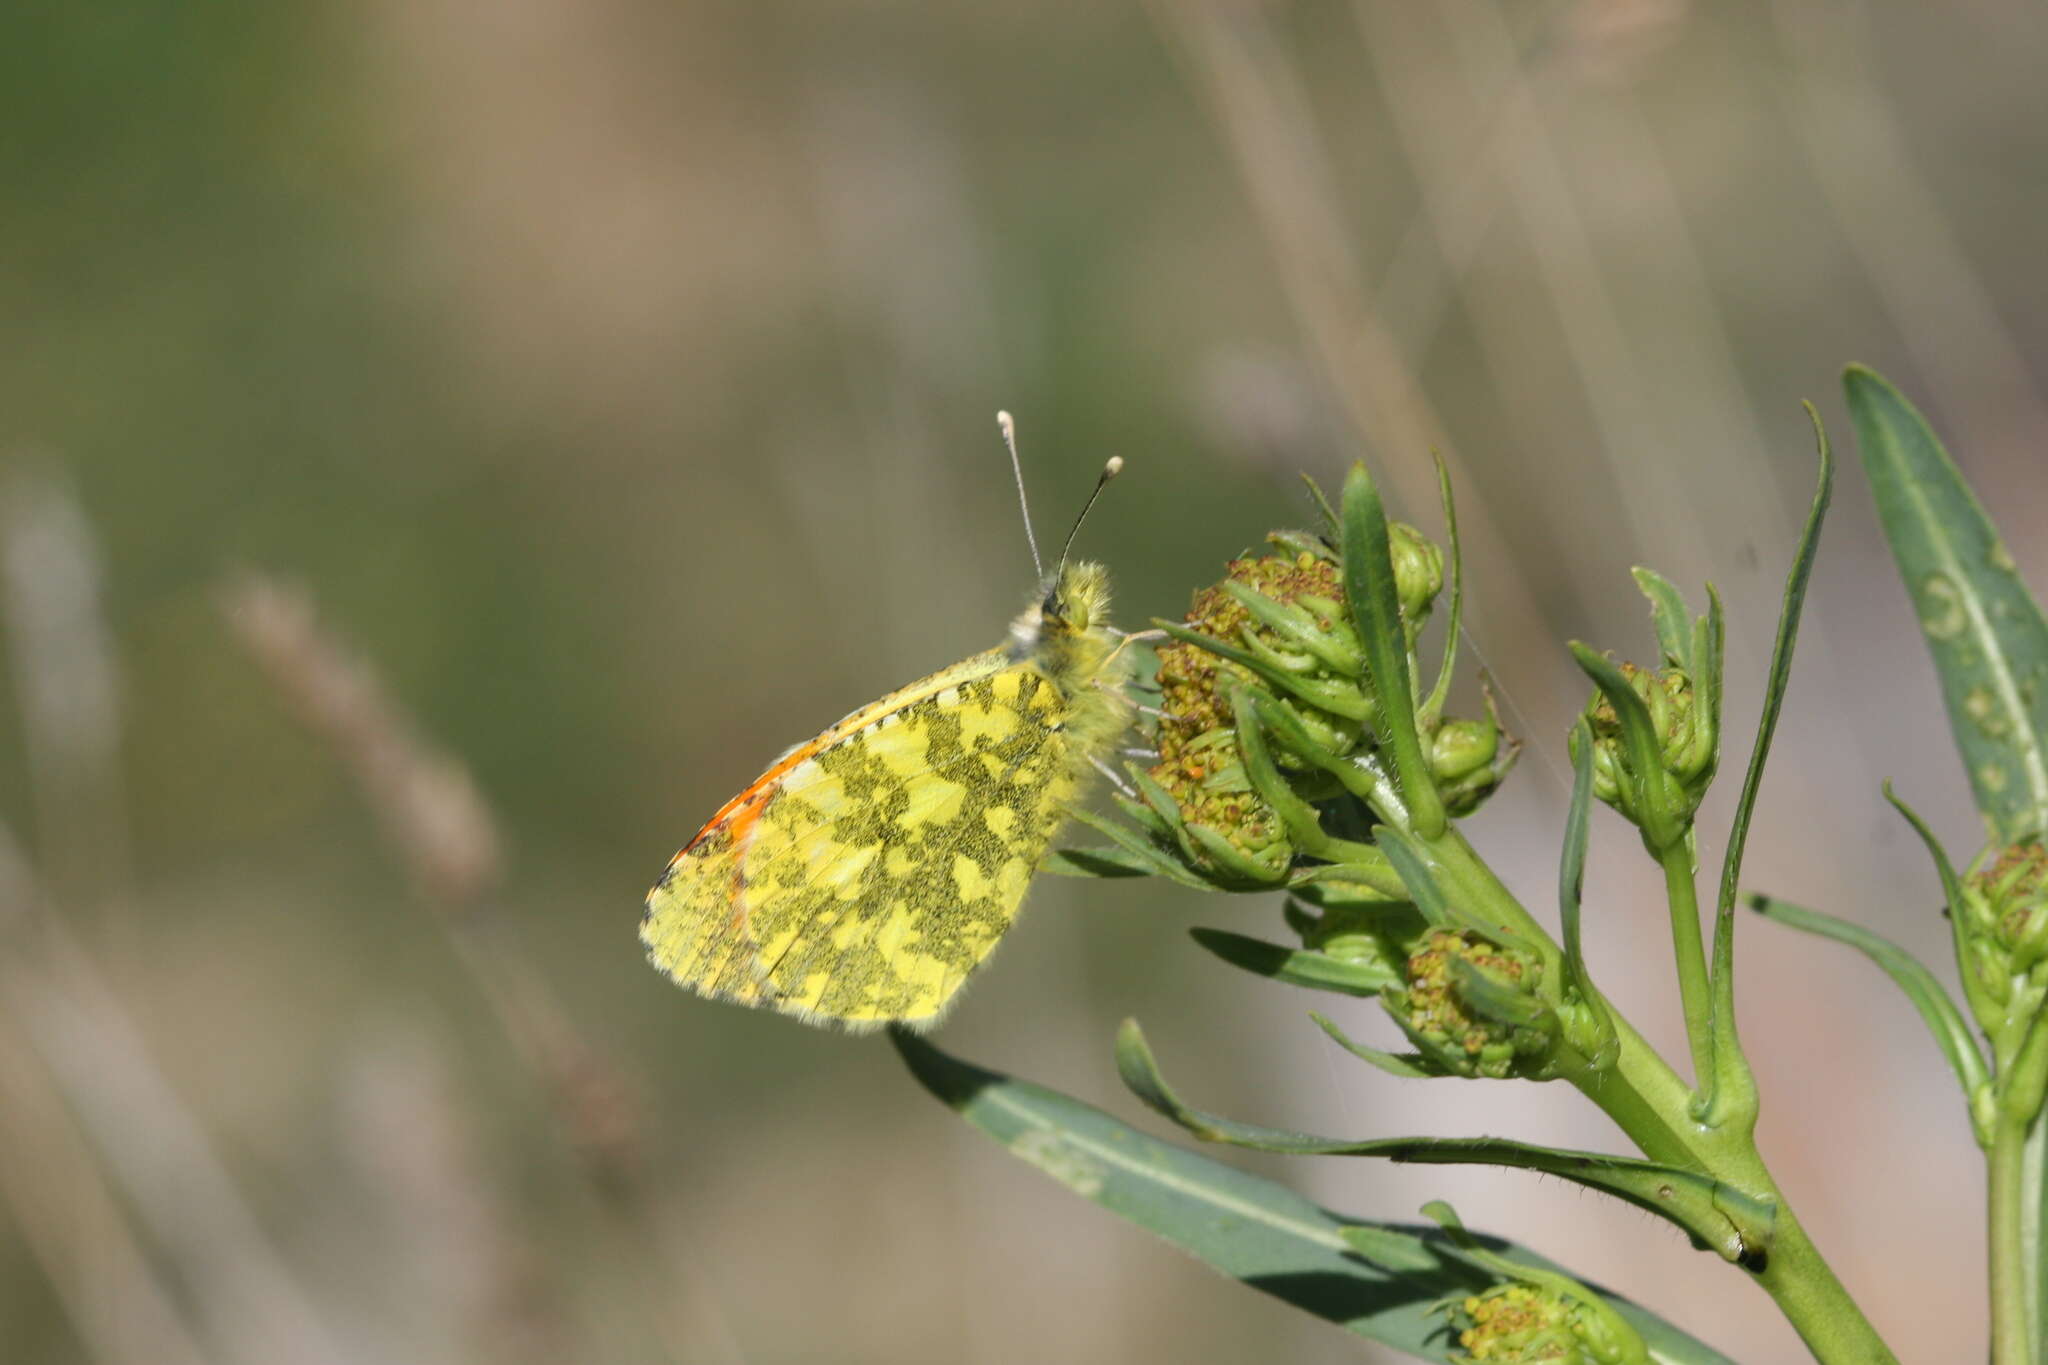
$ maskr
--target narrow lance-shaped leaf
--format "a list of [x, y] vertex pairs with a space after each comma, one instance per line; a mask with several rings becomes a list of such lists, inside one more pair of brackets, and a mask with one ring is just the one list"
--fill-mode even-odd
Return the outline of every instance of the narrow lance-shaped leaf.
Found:
[[1310, 1017], [1332, 1040], [1351, 1054], [1388, 1073], [1402, 1079], [1426, 1079], [1442, 1076], [1420, 1053], [1396, 1054], [1353, 1041], [1334, 1021], [1319, 1013], [1311, 1012]]
[[1366, 844], [1335, 838], [1324, 829], [1317, 811], [1297, 794], [1277, 769], [1266, 740], [1264, 715], [1282, 710], [1277, 704], [1263, 706], [1254, 690], [1248, 687], [1232, 688], [1231, 701], [1239, 757], [1247, 779], [1261, 798], [1282, 819], [1294, 848], [1310, 856], [1334, 862], [1366, 862], [1382, 856]]
[[[1094, 1107], [1051, 1090], [956, 1060], [909, 1032], [897, 1030], [890, 1037], [918, 1082], [967, 1122], [1086, 1199], [1155, 1234], [1234, 1279], [1354, 1333], [1427, 1361], [1451, 1363], [1464, 1355], [1444, 1324], [1440, 1303], [1500, 1283], [1500, 1277], [1466, 1257], [1437, 1228], [1367, 1221], [1331, 1213], [1284, 1187], [1147, 1135]], [[1732, 1361], [1647, 1310], [1598, 1286], [1588, 1286], [1623, 1315], [1667, 1365], [1733, 1365]], [[1562, 1269], [1527, 1248], [1489, 1236], [1481, 1241], [1489, 1251], [1540, 1267]], [[1372, 1230], [1354, 1241], [1347, 1233], [1362, 1227]]]
[[1464, 592], [1462, 554], [1453, 491], [1447, 467], [1440, 454], [1436, 459], [1440, 496], [1446, 531], [1446, 554], [1449, 565], [1449, 587], [1443, 651], [1438, 676], [1419, 711], [1432, 726], [1440, 719], [1449, 696], [1461, 634]]
[[1375, 843], [1386, 856], [1399, 876], [1412, 902], [1427, 921], [1434, 927], [1462, 927], [1432, 873], [1421, 851], [1403, 834], [1389, 825], [1375, 828]]
[[1932, 830], [1921, 817], [1895, 794], [1888, 779], [1881, 788], [1885, 797], [1917, 833], [1934, 864], [1942, 886], [1952, 942], [1966, 999], [1979, 1026], [1987, 1035], [1995, 1037], [2006, 1023], [2006, 1011], [2002, 1002], [1989, 990], [1980, 976], [1964, 930], [1965, 922], [1961, 883], [1945, 850]]
[[1752, 1264], [1769, 1250], [1776, 1208], [1703, 1174], [1639, 1159], [1549, 1148], [1497, 1138], [1445, 1139], [1440, 1138], [1336, 1139], [1235, 1121], [1187, 1106], [1165, 1081], [1135, 1021], [1126, 1021], [1119, 1034], [1117, 1060], [1124, 1083], [1147, 1105], [1202, 1140], [1253, 1149], [1299, 1155], [1371, 1156], [1412, 1163], [1493, 1165], [1539, 1171], [1605, 1192], [1676, 1224], [1695, 1240], [1733, 1263]]
[[1834, 465], [1831, 449], [1817, 410], [1806, 404], [1817, 442], [1819, 468], [1817, 486], [1787, 580], [1768, 675], [1760, 720], [1725, 851], [1717, 901], [1710, 979], [1713, 987], [1713, 1064], [1701, 1110], [1710, 1123], [1722, 1123], [1740, 1114], [1753, 1123], [1758, 1103], [1754, 1078], [1741, 1051], [1734, 1002], [1734, 907], [1747, 837], [1776, 726], [1789, 682], [1803, 606], [1832, 490]]
[[1330, 712], [1354, 720], [1370, 720], [1370, 709], [1360, 698], [1355, 688], [1318, 685], [1299, 675], [1276, 668], [1255, 654], [1189, 628], [1181, 623], [1154, 617], [1153, 625], [1173, 638], [1243, 667], [1278, 692], [1284, 692]]
[[1598, 999], [1582, 951], [1581, 914], [1584, 867], [1589, 841], [1590, 809], [1592, 797], [1594, 744], [1590, 729], [1582, 717], [1575, 725], [1575, 742], [1570, 746], [1574, 764], [1574, 774], [1560, 860], [1559, 899], [1566, 968], [1570, 983], [1589, 999]]
[[1290, 949], [1284, 946], [1225, 931], [1198, 927], [1188, 931], [1199, 945], [1233, 966], [1286, 984], [1358, 996], [1373, 996], [1387, 986], [1400, 983], [1399, 975], [1389, 967], [1343, 961], [1323, 953]]
[[[2041, 836], [2048, 827], [2048, 624], [1986, 513], [1922, 415], [1887, 381], [1865, 368], [1850, 367], [1843, 379], [1863, 458], [1888, 540], [1938, 670], [1953, 734], [1981, 812], [1996, 844], [2010, 844]], [[2034, 1124], [2024, 1156], [2031, 1190], [2022, 1228], [2027, 1315], [2036, 1324], [2048, 1319], [2048, 1123]], [[1967, 990], [1973, 965], [1963, 962]], [[1972, 991], [1972, 1009], [1984, 1016]]]
[[1423, 839], [1436, 839], [1445, 828], [1446, 817], [1431, 771], [1426, 762], [1416, 724], [1413, 681], [1409, 673], [1407, 644], [1392, 560], [1388, 526], [1378, 491], [1363, 463], [1357, 463], [1346, 478], [1342, 497], [1344, 586], [1367, 662], [1378, 713], [1375, 722], [1391, 755], [1410, 827]]
[[1858, 432], [1859, 446], [1887, 538], [1939, 672], [1952, 728], [1981, 812], [2000, 843], [2016, 842], [2048, 830], [2048, 620], [2025, 585], [1985, 511], [1921, 414], [1887, 381], [1867, 369], [1852, 366], [1844, 375], [1845, 395]]
[[1634, 804], [1645, 843], [1658, 853], [1681, 840], [1685, 831], [1674, 811], [1670, 780], [1664, 769], [1661, 741], [1647, 706], [1615, 664], [1604, 655], [1575, 640], [1569, 645], [1575, 661], [1594, 683], [1615, 712], [1621, 731], [1622, 745], [1626, 751], [1628, 772], [1624, 779], [1635, 786]]
[[1649, 567], [1637, 566], [1631, 572], [1639, 587], [1651, 603], [1654, 628], [1665, 660], [1690, 673], [1695, 671], [1691, 616], [1681, 592], [1667, 579]]
[[1048, 854], [1040, 864], [1040, 871], [1067, 876], [1110, 879], [1160, 876], [1160, 870], [1156, 863], [1112, 846], [1087, 849], [1061, 849]]
[[[1082, 808], [1073, 812], [1073, 818], [1110, 839], [1115, 847], [1115, 855], [1132, 867], [1147, 867], [1152, 873], [1193, 889], [1208, 890], [1212, 887], [1126, 826]], [[1051, 870], [1064, 871], [1066, 867], [1055, 863]]]
[[1864, 953], [1899, 986], [1927, 1025], [1962, 1086], [1980, 1143], [1988, 1143], [1988, 1133], [1975, 1112], [1977, 1095], [1988, 1082], [1988, 1070], [1966, 1017], [1930, 969], [1905, 949], [1878, 934], [1855, 923], [1765, 895], [1754, 894], [1747, 898], [1752, 909], [1780, 923], [1849, 945]]

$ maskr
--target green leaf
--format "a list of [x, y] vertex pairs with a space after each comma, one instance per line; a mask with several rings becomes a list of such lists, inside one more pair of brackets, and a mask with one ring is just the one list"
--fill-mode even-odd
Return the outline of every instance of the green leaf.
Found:
[[1713, 1069], [1705, 1081], [1709, 1089], [1700, 1110], [1709, 1123], [1754, 1122], [1758, 1103], [1755, 1082], [1740, 1045], [1734, 1001], [1734, 908], [1746, 840], [1787, 687], [1805, 598], [1832, 489], [1834, 468], [1832, 453], [1817, 410], [1807, 404], [1818, 447], [1819, 472], [1816, 489], [1787, 580], [1769, 670], [1761, 715], [1726, 847], [1717, 903], [1710, 977], [1713, 988]]
[[1300, 675], [1275, 668], [1257, 655], [1189, 628], [1181, 623], [1154, 617], [1153, 625], [1176, 639], [1240, 666], [1277, 691], [1289, 694], [1332, 713], [1353, 720], [1370, 720], [1371, 709], [1355, 688], [1318, 685]]
[[1446, 554], [1449, 564], [1448, 610], [1445, 621], [1444, 646], [1437, 679], [1418, 712], [1432, 726], [1441, 718], [1450, 690], [1461, 636], [1464, 593], [1461, 546], [1453, 492], [1448, 468], [1439, 454], [1436, 459], [1440, 498], [1446, 529]]
[[1502, 913], [1484, 918], [1447, 896], [1434, 870], [1427, 848], [1394, 826], [1375, 826], [1374, 842], [1392, 864], [1417, 911], [1431, 926], [1466, 931], [1497, 945], [1515, 947], [1534, 954], [1554, 966], [1555, 947], [1523, 917], [1517, 921]]
[[[1173, 1244], [1224, 1274], [1359, 1336], [1437, 1363], [1463, 1357], [1438, 1310], [1442, 1299], [1478, 1292], [1501, 1278], [1473, 1262], [1436, 1228], [1376, 1222], [1331, 1213], [1278, 1184], [1146, 1135], [1103, 1111], [1054, 1091], [955, 1059], [908, 1031], [894, 1029], [890, 1039], [919, 1083], [966, 1121], [1075, 1192]], [[1734, 1365], [1731, 1361], [1642, 1307], [1591, 1285], [1647, 1339], [1657, 1359], [1673, 1365]], [[1483, 1238], [1487, 1250], [1554, 1270], [1554, 1263], [1503, 1239]], [[1354, 1240], [1347, 1229], [1369, 1229]]]
[[1356, 675], [1362, 661], [1336, 636], [1319, 628], [1310, 613], [1298, 607], [1286, 606], [1242, 583], [1227, 580], [1220, 586], [1256, 620], [1286, 643], [1334, 672], [1344, 675]]
[[1964, 929], [1965, 919], [1961, 883], [1945, 850], [1927, 823], [1893, 791], [1887, 779], [1881, 787], [1885, 798], [1909, 823], [1921, 840], [1936, 868], [1944, 893], [1945, 916], [1950, 926], [1952, 944], [1967, 1001], [1980, 1028], [1989, 1036], [1995, 1037], [2007, 1023], [2005, 1005], [1981, 978]]
[[1370, 1047], [1352, 1040], [1336, 1023], [1319, 1013], [1311, 1012], [1310, 1017], [1333, 1041], [1355, 1056], [1394, 1076], [1404, 1079], [1428, 1079], [1445, 1074], [1431, 1068], [1425, 1057], [1418, 1053], [1397, 1054]]
[[1434, 927], [1462, 927], [1430, 869], [1422, 850], [1398, 830], [1390, 826], [1378, 826], [1374, 832], [1374, 844], [1385, 854], [1418, 912]]
[[[1253, 789], [1278, 816], [1287, 829], [1292, 847], [1307, 855], [1332, 861], [1361, 862], [1379, 858], [1379, 853], [1365, 845], [1333, 838], [1323, 828], [1317, 811], [1299, 796], [1279, 770], [1267, 745], [1264, 718], [1267, 708], [1261, 705], [1260, 694], [1250, 687], [1233, 687], [1230, 698], [1240, 764]], [[1274, 703], [1272, 711], [1284, 710]]]
[[1480, 1164], [1535, 1170], [1603, 1191], [1676, 1224], [1697, 1242], [1735, 1264], [1756, 1264], [1767, 1253], [1774, 1229], [1775, 1206], [1701, 1173], [1634, 1158], [1542, 1147], [1498, 1138], [1444, 1139], [1440, 1138], [1336, 1139], [1235, 1121], [1187, 1106], [1165, 1081], [1136, 1021], [1127, 1020], [1118, 1033], [1117, 1062], [1123, 1081], [1141, 1101], [1201, 1140], [1264, 1151], [1300, 1155], [1374, 1156], [1409, 1163]]
[[1607, 700], [1616, 714], [1627, 759], [1624, 779], [1637, 789], [1632, 802], [1645, 843], [1661, 856], [1663, 850], [1676, 844], [1685, 834], [1683, 822], [1673, 813], [1669, 779], [1664, 767], [1661, 741], [1647, 706], [1612, 660], [1581, 642], [1573, 641], [1569, 647], [1575, 660]]
[[1398, 775], [1408, 824], [1424, 839], [1434, 839], [1445, 829], [1446, 815], [1426, 761], [1416, 724], [1413, 680], [1409, 674], [1407, 638], [1400, 611], [1386, 518], [1379, 494], [1362, 461], [1349, 472], [1342, 491], [1342, 568], [1344, 583], [1377, 704], [1376, 722]]
[[1152, 861], [1113, 847], [1056, 850], [1045, 857], [1040, 864], [1040, 871], [1056, 875], [1090, 878], [1129, 878], [1159, 875], [1159, 869]]
[[1584, 867], [1589, 841], [1590, 806], [1592, 799], [1594, 744], [1589, 725], [1581, 715], [1574, 725], [1578, 740], [1570, 746], [1575, 767], [1560, 862], [1559, 885], [1560, 916], [1567, 972], [1571, 984], [1590, 1000], [1601, 999], [1593, 984], [1582, 952], [1581, 915]]
[[1514, 1028], [1542, 1030], [1545, 1034], [1554, 1034], [1557, 1026], [1555, 1011], [1540, 997], [1499, 981], [1463, 958], [1453, 958], [1449, 964], [1450, 974], [1456, 996], [1470, 1013], [1495, 1023]]
[[1153, 873], [1193, 889], [1210, 890], [1215, 888], [1133, 831], [1115, 821], [1084, 809], [1076, 809], [1072, 817], [1110, 839], [1120, 854], [1132, 861], [1133, 865], [1150, 865]]
[[[2048, 623], [1976, 497], [1920, 413], [1889, 383], [1865, 368], [1850, 367], [1843, 380], [1861, 451], [1886, 534], [1939, 673], [1954, 738], [1993, 843], [2012, 844], [2039, 837], [2048, 826]], [[2035, 1194], [2025, 1211], [2023, 1281], [2030, 1321], [2048, 1319], [2048, 1124], [2035, 1125], [2024, 1159]], [[1981, 1024], [1985, 1019], [1972, 961], [1959, 955], [1967, 997]]]
[[1311, 476], [1304, 472], [1300, 476], [1321, 515], [1326, 532], [1334, 536], [1339, 532], [1339, 523], [1337, 515], [1319, 484]]
[[1876, 933], [1850, 921], [1808, 909], [1767, 895], [1753, 894], [1746, 899], [1750, 907], [1768, 919], [1848, 945], [1864, 953], [1898, 985], [1925, 1022], [1956, 1075], [1971, 1106], [1973, 1126], [1979, 1127], [1980, 1144], [1989, 1140], [1974, 1116], [1974, 1098], [1989, 1081], [1987, 1066], [1962, 1011], [1929, 968], [1903, 948]]
[[1248, 699], [1268, 732], [1280, 746], [1295, 756], [1322, 769], [1362, 801], [1368, 800], [1375, 789], [1373, 773], [1361, 765], [1356, 755], [1342, 755], [1329, 752], [1308, 730], [1294, 711], [1266, 693], [1247, 685], [1239, 688], [1236, 695]]
[[1400, 975], [1385, 967], [1349, 963], [1319, 952], [1292, 950], [1284, 946], [1225, 931], [1198, 927], [1188, 932], [1199, 945], [1226, 962], [1241, 969], [1291, 985], [1358, 996], [1375, 996], [1386, 986], [1400, 984]]
[[1681, 593], [1668, 579], [1648, 567], [1636, 566], [1631, 572], [1640, 589], [1651, 603], [1654, 626], [1664, 660], [1692, 674], [1694, 670], [1692, 627], [1693, 619]]
[[1940, 675], [1954, 736], [1983, 816], [1998, 843], [2019, 842], [2048, 830], [2048, 621], [2023, 582], [1985, 511], [1920, 413], [1892, 385], [1866, 368], [1849, 367], [1843, 380], [1862, 455], [1888, 541]]

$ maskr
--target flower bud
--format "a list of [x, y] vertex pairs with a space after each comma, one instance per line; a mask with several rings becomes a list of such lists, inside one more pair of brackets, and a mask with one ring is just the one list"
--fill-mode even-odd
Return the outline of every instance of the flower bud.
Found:
[[1518, 1282], [1499, 1285], [1462, 1301], [1457, 1317], [1466, 1324], [1458, 1338], [1472, 1361], [1514, 1365], [1635, 1365], [1650, 1359], [1639, 1334], [1604, 1305], [1594, 1305], [1546, 1285]]
[[2025, 975], [2048, 954], [2048, 849], [2039, 843], [2005, 846], [1991, 862], [1972, 871], [1964, 881], [1964, 932], [1987, 957], [1987, 967], [1994, 962], [2009, 976]]
[[[1196, 836], [1203, 871], [1232, 871], [1270, 882], [1284, 875], [1294, 856], [1283, 823], [1247, 779], [1239, 759], [1230, 689], [1260, 680], [1249, 668], [1186, 641], [1174, 640], [1159, 646], [1161, 701], [1155, 736], [1159, 761], [1150, 774], [1175, 798], [1183, 824]], [[1225, 580], [1198, 593], [1184, 622], [1195, 632], [1252, 655], [1283, 676], [1297, 679], [1310, 695], [1357, 696], [1358, 646], [1343, 604], [1341, 577], [1334, 561], [1298, 547], [1286, 555], [1249, 556], [1230, 562]], [[1277, 697], [1316, 744], [1337, 755], [1351, 752], [1365, 735], [1363, 723], [1276, 688]]]
[[1693, 679], [1677, 665], [1649, 671], [1623, 661], [1617, 669], [1646, 706], [1659, 747], [1660, 773], [1634, 774], [1621, 720], [1610, 698], [1598, 691], [1585, 713], [1595, 739], [1594, 794], [1638, 825], [1644, 823], [1644, 795], [1655, 786], [1674, 793], [1681, 808], [1672, 814], [1688, 820], [1713, 778], [1718, 753], [1719, 719], [1717, 708], [1702, 703]]
[[1319, 915], [1310, 918], [1298, 905], [1290, 907], [1288, 919], [1300, 934], [1304, 947], [1351, 966], [1372, 967], [1398, 973], [1417, 945], [1413, 914], [1397, 913], [1406, 905], [1376, 900], [1354, 905], [1326, 898]]
[[[1532, 956], [1494, 945], [1469, 930], [1433, 929], [1425, 935], [1404, 967], [1405, 988], [1386, 992], [1382, 1001], [1421, 1052], [1448, 1073], [1471, 1077], [1521, 1077], [1540, 1080], [1554, 1048], [1556, 1017], [1539, 995], [1540, 966]], [[1461, 979], [1467, 972], [1524, 1000], [1530, 1016], [1545, 1019], [1550, 1027], [1513, 1021], [1479, 1009]]]
[[1388, 526], [1390, 555], [1395, 578], [1397, 598], [1404, 623], [1412, 639], [1426, 621], [1444, 584], [1443, 550], [1413, 526], [1400, 522], [1390, 522]]
[[1430, 738], [1429, 762], [1438, 790], [1447, 812], [1456, 819], [1471, 814], [1496, 789], [1512, 765], [1516, 745], [1511, 741], [1507, 754], [1502, 756], [1502, 730], [1497, 720], [1490, 715], [1483, 719], [1444, 719]]

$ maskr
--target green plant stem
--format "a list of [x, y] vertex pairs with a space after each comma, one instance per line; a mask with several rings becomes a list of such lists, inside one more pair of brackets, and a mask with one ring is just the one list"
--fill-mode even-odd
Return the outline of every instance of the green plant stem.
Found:
[[1562, 970], [1563, 950], [1471, 847], [1454, 825], [1434, 839], [1416, 841], [1426, 854], [1431, 870], [1447, 895], [1493, 923], [1508, 936], [1535, 949], [1542, 958], [1545, 975], [1553, 976]]
[[[1748, 1270], [1793, 1325], [1821, 1365], [1896, 1365], [1896, 1359], [1798, 1222], [1757, 1151], [1749, 1124], [1715, 1128], [1693, 1116], [1691, 1088], [1618, 1012], [1612, 1016], [1619, 1047], [1612, 1067], [1567, 1068], [1562, 1075], [1614, 1120], [1647, 1158], [1704, 1172], [1777, 1205], [1771, 1244]], [[1689, 848], [1682, 843], [1663, 861], [1671, 905], [1685, 1012], [1699, 1074], [1708, 1075], [1711, 1000]], [[1500, 924], [1527, 927], [1561, 959], [1561, 952], [1453, 827], [1434, 840], [1420, 841], [1445, 892]]]
[[1687, 1113], [1688, 1091], [1683, 1081], [1619, 1013], [1611, 1015], [1618, 1042], [1615, 1064], [1605, 1070], [1566, 1070], [1561, 1074], [1612, 1119], [1647, 1158], [1666, 1164], [1705, 1171]]
[[1754, 1166], [1764, 1185], [1780, 1203], [1767, 1263], [1752, 1276], [1771, 1297], [1821, 1365], [1897, 1365], [1897, 1359], [1847, 1291], [1805, 1231], [1757, 1158]]
[[1987, 1221], [1992, 1328], [1992, 1365], [2038, 1365], [2037, 1346], [2030, 1324], [2029, 1301], [2032, 1293], [2023, 1201], [2027, 1193], [2028, 1121], [2000, 1116], [1990, 1154]]
[[[1770, 1247], [1761, 1249], [1749, 1272], [1780, 1307], [1821, 1365], [1896, 1365], [1896, 1360], [1793, 1215], [1756, 1149], [1750, 1124], [1712, 1127], [1692, 1115], [1692, 1090], [1618, 1012], [1612, 1017], [1619, 1046], [1611, 1067], [1567, 1067], [1561, 1074], [1606, 1113], [1649, 1159], [1702, 1171], [1777, 1205]], [[1466, 911], [1543, 945], [1546, 971], [1557, 971], [1563, 953], [1453, 826], [1434, 838], [1415, 838], [1444, 894], [1458, 900]], [[1711, 997], [1690, 847], [1682, 840], [1660, 860], [1665, 871], [1686, 1021], [1698, 1078], [1711, 1075]]]
[[1690, 840], [1681, 840], [1667, 846], [1659, 856], [1665, 880], [1683, 1014], [1693, 1064], [1695, 1085], [1705, 1086], [1713, 1074], [1712, 1009], [1711, 987], [1705, 956]]
[[2019, 1287], [2026, 1296], [2031, 1335], [2039, 1342], [2048, 1321], [2048, 1262], [2044, 1262], [2042, 1241], [2048, 1216], [2048, 1151], [2048, 1120], [2037, 1117], [2025, 1139], [2020, 1193], [2021, 1279]]

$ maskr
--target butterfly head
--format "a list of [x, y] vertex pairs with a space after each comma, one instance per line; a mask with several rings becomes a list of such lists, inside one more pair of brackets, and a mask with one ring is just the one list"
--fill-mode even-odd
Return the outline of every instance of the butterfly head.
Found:
[[1065, 563], [1047, 579], [1041, 594], [1012, 624], [1012, 655], [1021, 658], [1069, 648], [1074, 642], [1101, 633], [1107, 622], [1110, 594], [1107, 570], [1102, 565], [1090, 562]]

